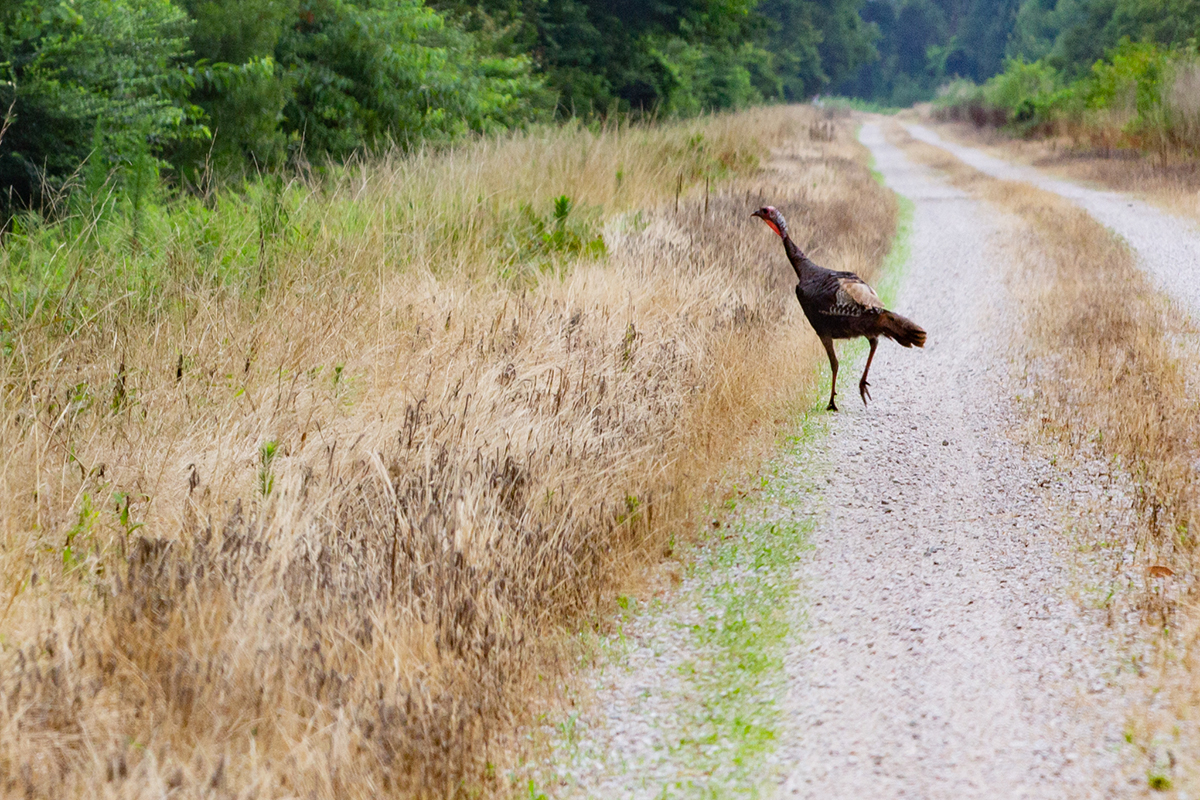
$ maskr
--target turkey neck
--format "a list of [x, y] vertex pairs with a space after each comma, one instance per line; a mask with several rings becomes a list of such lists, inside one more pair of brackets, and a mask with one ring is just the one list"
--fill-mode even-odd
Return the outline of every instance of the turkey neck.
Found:
[[803, 283], [806, 278], [812, 277], [819, 268], [809, 260], [797, 245], [791, 240], [790, 235], [784, 234], [783, 241], [785, 252], [799, 280]]

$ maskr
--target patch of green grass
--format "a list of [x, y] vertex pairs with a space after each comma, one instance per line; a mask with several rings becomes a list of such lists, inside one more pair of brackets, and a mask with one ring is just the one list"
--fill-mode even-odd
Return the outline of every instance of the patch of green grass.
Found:
[[677, 763], [676, 777], [661, 788], [661, 797], [756, 797], [769, 794], [776, 778], [769, 761], [783, 737], [782, 701], [786, 688], [784, 657], [789, 643], [799, 637], [795, 567], [809, 547], [808, 536], [817, 521], [812, 517], [798, 517], [793, 508], [805, 493], [795, 480], [785, 478], [779, 464], [824, 436], [828, 418], [822, 414], [805, 415], [784, 442], [784, 454], [772, 471], [776, 479], [739, 504], [740, 523], [715, 531], [707, 531], [699, 549], [690, 581], [678, 604], [696, 609], [688, 638], [688, 651], [696, 654], [679, 666], [685, 685], [683, 696], [695, 699], [679, 709], [672, 739], [667, 742], [671, 760]]
[[907, 277], [911, 254], [911, 244], [915, 207], [914, 202], [908, 198], [897, 194], [898, 207], [897, 229], [892, 245], [881, 268], [881, 278], [875, 289], [885, 305], [889, 306], [896, 301], [899, 291]]
[[1163, 772], [1153, 770], [1148, 773], [1147, 779], [1149, 787], [1156, 791], [1167, 791], [1171, 789], [1173, 784], [1170, 777]]
[[890, 106], [876, 101], [847, 97], [833, 96], [821, 97], [821, 102], [825, 108], [840, 110], [851, 110], [872, 113], [891, 115], [898, 113], [903, 108]]
[[791, 572], [808, 547], [807, 536], [813, 526], [813, 519], [748, 522], [732, 536], [715, 544], [699, 565], [696, 602], [703, 619], [691, 627], [691, 641], [697, 656], [680, 667], [699, 702], [684, 712], [683, 737], [675, 744], [676, 755], [690, 767], [685, 772], [696, 777], [673, 787], [686, 796], [699, 789], [707, 797], [757, 795], [772, 781], [766, 758], [775, 751], [781, 738], [782, 712], [780, 704], [785, 687], [784, 656], [789, 642], [795, 637], [795, 596], [798, 588]]

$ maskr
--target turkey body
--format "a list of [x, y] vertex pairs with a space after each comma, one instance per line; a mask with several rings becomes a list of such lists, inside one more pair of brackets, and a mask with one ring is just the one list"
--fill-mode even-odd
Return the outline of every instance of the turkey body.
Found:
[[879, 317], [884, 308], [872, 289], [854, 273], [832, 271], [816, 265], [805, 257], [806, 264], [795, 290], [797, 298], [807, 318], [818, 336], [843, 339], [878, 335]]
[[890, 338], [905, 347], [924, 347], [927, 332], [910, 320], [885, 308], [873, 289], [852, 272], [830, 270], [813, 263], [790, 238], [785, 221], [777, 209], [767, 206], [752, 214], [761, 218], [783, 239], [785, 252], [797, 276], [796, 296], [808, 320], [824, 346], [830, 361], [832, 381], [828, 410], [837, 410], [835, 399], [838, 362], [833, 345], [835, 339], [868, 338], [870, 350], [859, 388], [864, 404], [870, 399], [867, 377], [880, 337]]

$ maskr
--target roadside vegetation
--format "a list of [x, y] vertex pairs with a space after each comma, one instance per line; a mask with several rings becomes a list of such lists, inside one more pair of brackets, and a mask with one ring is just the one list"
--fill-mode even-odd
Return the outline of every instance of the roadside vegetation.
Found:
[[1010, 289], [1024, 311], [1027, 342], [1017, 349], [1019, 363], [1032, 394], [1030, 413], [1044, 433], [1085, 457], [1100, 452], [1133, 481], [1137, 527], [1104, 534], [1122, 538], [1091, 544], [1124, 550], [1113, 579], [1119, 598], [1110, 593], [1105, 603], [1130, 602], [1147, 624], [1161, 630], [1158, 664], [1133, 664], [1137, 671], [1147, 670], [1149, 688], [1130, 721], [1127, 738], [1146, 752], [1150, 788], [1170, 788], [1172, 772], [1187, 790], [1200, 782], [1194, 766], [1200, 740], [1195, 734], [1195, 688], [1199, 683], [1200, 612], [1191, 593], [1200, 569], [1195, 533], [1200, 527], [1200, 411], [1190, 388], [1196, 380], [1194, 330], [1151, 285], [1122, 241], [1069, 201], [1026, 184], [997, 180], [976, 171], [942, 149], [914, 140], [898, 128], [891, 133], [913, 157], [946, 173], [955, 184], [1016, 215], [1025, 229], [1024, 244], [1009, 250], [1014, 263]]
[[[1195, 165], [1200, 149], [1200, 7], [1192, 0], [1158, 3], [1145, 0], [1022, 0], [1014, 5], [1002, 63], [986, 75], [946, 69], [932, 98], [934, 116], [941, 120], [962, 122], [1012, 138], [1047, 142], [1053, 150], [1039, 159], [1123, 189], [1150, 187], [1152, 191], [1185, 184], [1193, 193], [1200, 184]], [[1088, 165], [1072, 164], [1072, 160], [1089, 159]]]
[[965, 81], [946, 85], [935, 104], [936, 117], [1001, 128], [1025, 137], [1062, 137], [1074, 147], [1109, 153], [1121, 149], [1153, 153], [1164, 159], [1174, 156], [1193, 157], [1200, 149], [1200, 59], [1192, 46], [1166, 47], [1154, 43], [1123, 40], [1106, 59], [1097, 61], [1084, 73], [1075, 77], [1047, 62], [1010, 61], [1006, 69], [980, 87]]
[[519, 733], [577, 662], [574, 633], [607, 619], [618, 593], [636, 584], [643, 567], [673, 553], [705, 501], [720, 502], [724, 481], [799, 401], [819, 350], [806, 334], [776, 242], [747, 213], [766, 201], [780, 206], [821, 263], [872, 275], [895, 233], [896, 202], [872, 178], [847, 125], [792, 106], [666, 125], [538, 128], [435, 151], [391, 152], [328, 169], [269, 177], [236, 191], [64, 204], [58, 218], [19, 214], [3, 241], [0, 335], [0, 570], [7, 588], [0, 625], [0, 753], [10, 791], [48, 797], [232, 795], [346, 797], [508, 792], [505, 766], [518, 750]]

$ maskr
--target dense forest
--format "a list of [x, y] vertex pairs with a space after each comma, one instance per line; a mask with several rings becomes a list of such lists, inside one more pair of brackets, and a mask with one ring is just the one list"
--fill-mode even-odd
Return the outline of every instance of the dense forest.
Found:
[[877, 55], [863, 64], [855, 74], [835, 87], [840, 93], [875, 100], [891, 106], [905, 106], [931, 98], [938, 87], [953, 76], [982, 82], [1003, 68], [1018, 11], [1018, 0], [868, 0], [861, 9], [861, 15], [877, 35]]
[[0, 5], [0, 204], [44, 208], [68, 186], [95, 192], [114, 183], [135, 194], [165, 175], [184, 188], [219, 177], [273, 169], [287, 161], [317, 164], [394, 144], [405, 148], [570, 116], [594, 118], [616, 114], [681, 116], [772, 101], [795, 101], [831, 91], [900, 107], [926, 99], [958, 78], [978, 85], [1009, 68], [1017, 85], [992, 92], [994, 103], [1027, 120], [1058, 102], [1065, 83], [1093, 76], [1096, 63], [1122, 50], [1135, 69], [1161, 71], [1161, 57], [1131, 48], [1192, 49], [1200, 30], [1200, 0], [556, 0], [104, 0], [26, 0]]
[[289, 159], [315, 163], [393, 144], [405, 147], [571, 115], [591, 117], [621, 113], [673, 116], [811, 96], [842, 80], [873, 55], [874, 32], [858, 15], [856, 0], [469, 0], [93, 0], [25, 0], [0, 7], [0, 113], [7, 109], [7, 127], [0, 142], [0, 180], [8, 203], [44, 204], [66, 184], [97, 188], [117, 173], [127, 189], [152, 181], [166, 168], [186, 186], [219, 175], [269, 169]]

